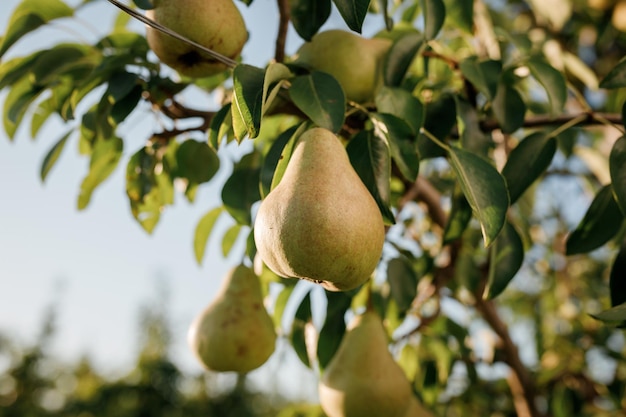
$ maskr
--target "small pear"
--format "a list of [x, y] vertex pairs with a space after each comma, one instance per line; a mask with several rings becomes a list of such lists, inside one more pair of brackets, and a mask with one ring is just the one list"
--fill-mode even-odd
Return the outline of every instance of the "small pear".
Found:
[[[154, 0], [155, 5], [154, 9], [148, 10], [146, 16], [181, 35], [229, 58], [236, 59], [239, 55], [248, 37], [246, 26], [242, 16], [239, 10], [232, 0]], [[211, 76], [227, 70], [227, 66], [212, 57], [189, 44], [178, 40], [149, 26], [147, 26], [147, 40], [150, 47], [161, 61], [183, 75], [196, 78]]]
[[387, 335], [380, 318], [376, 312], [369, 310], [353, 319], [338, 349], [325, 370], [318, 388], [320, 403], [328, 417], [416, 417], [408, 413], [414, 399], [410, 384], [403, 371], [394, 360], [388, 349]]
[[346, 151], [340, 140], [331, 131], [321, 128], [313, 128], [302, 134], [297, 142], [280, 183], [268, 194], [259, 207], [254, 226], [254, 237], [258, 252], [265, 264], [279, 276], [306, 279], [319, 283], [330, 291], [346, 291], [357, 287], [369, 279], [380, 258], [385, 236], [383, 219], [377, 204], [351, 165]]
[[310, 42], [303, 44], [297, 52], [294, 62], [311, 69], [326, 72], [335, 77], [342, 87], [347, 99], [359, 103], [372, 101], [377, 91], [383, 84], [382, 71], [382, 62], [392, 43], [391, 40], [378, 38], [368, 39], [351, 32], [340, 30], [329, 30], [315, 34]]
[[188, 331], [188, 342], [195, 355], [207, 369], [222, 372], [232, 371], [242, 373], [248, 372], [263, 365], [274, 351], [276, 335], [273, 321], [263, 306], [262, 292], [259, 279], [251, 269], [241, 265], [229, 270], [216, 297], [193, 321]]

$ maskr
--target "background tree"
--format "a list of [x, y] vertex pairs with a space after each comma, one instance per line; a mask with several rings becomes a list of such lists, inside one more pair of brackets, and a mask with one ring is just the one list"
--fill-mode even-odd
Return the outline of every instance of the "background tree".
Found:
[[[150, 52], [143, 32], [136, 32], [126, 9], [108, 35], [94, 43], [69, 42], [0, 63], [0, 88], [5, 89], [3, 124], [10, 139], [22, 125], [35, 137], [43, 132], [48, 118], [59, 117], [68, 127], [44, 160], [40, 174], [44, 181], [66, 145], [72, 141], [91, 162], [78, 194], [78, 208], [87, 208], [94, 190], [121, 164], [126, 165], [126, 190], [134, 217], [150, 233], [179, 190], [191, 202], [199, 186], [216, 180], [224, 147], [238, 143], [242, 152], [222, 186], [222, 205], [211, 210], [200, 220], [193, 241], [199, 263], [215, 223], [230, 216], [235, 224], [220, 238], [226, 255], [239, 235], [248, 236], [241, 258], [251, 265], [257, 252], [251, 235], [256, 203], [267, 195], [285, 168], [292, 145], [301, 128], [314, 124], [336, 132], [346, 141], [351, 163], [376, 201], [388, 227], [384, 254], [370, 286], [343, 293], [326, 292], [313, 285], [280, 278], [265, 268], [260, 273], [265, 285], [275, 288], [272, 308], [277, 322], [305, 365], [322, 372], [334, 354], [345, 331], [345, 318], [363, 309], [367, 295], [385, 319], [394, 352], [420, 400], [437, 415], [602, 416], [624, 415], [626, 386], [625, 341], [621, 326], [626, 320], [626, 272], [623, 228], [626, 205], [624, 102], [626, 37], [620, 16], [624, 1], [554, 0], [550, 1], [412, 0], [391, 2], [278, 0], [276, 50], [264, 69], [226, 60], [235, 69], [202, 79], [181, 78], [164, 69]], [[393, 41], [382, 63], [383, 87], [362, 104], [347, 99], [336, 78], [292, 64], [284, 49], [287, 26], [292, 24], [301, 38], [309, 41], [327, 20], [331, 7], [337, 7], [349, 30], [360, 32], [365, 18], [382, 22], [378, 36]], [[0, 58], [26, 35], [62, 18], [69, 23], [86, 7], [123, 7], [119, 2], [85, 2], [72, 7], [60, 0], [24, 0], [14, 12], [0, 44]], [[118, 135], [119, 129], [133, 112], [148, 109], [160, 118], [162, 129], [146, 133], [144, 144]], [[193, 94], [224, 97], [215, 108], [191, 108], [183, 98]], [[145, 366], [163, 377], [164, 385], [176, 379], [176, 372], [146, 359]], [[311, 298], [322, 293], [328, 302], [315, 328]], [[305, 331], [316, 335], [315, 350], [305, 343]], [[150, 1], [135, 1], [136, 7], [150, 9]], [[130, 148], [131, 157], [124, 161], [122, 151]], [[362, 58], [349, 63], [358, 68]]]

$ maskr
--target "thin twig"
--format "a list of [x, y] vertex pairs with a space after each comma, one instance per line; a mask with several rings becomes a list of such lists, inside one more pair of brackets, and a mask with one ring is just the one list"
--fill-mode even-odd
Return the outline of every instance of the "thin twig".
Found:
[[108, 0], [108, 1], [134, 18], [155, 29], [171, 36], [181, 41], [189, 44], [201, 50], [209, 55], [216, 60], [231, 68], [234, 68], [238, 62], [210, 49], [181, 35], [174, 31], [160, 24], [116, 0]]
[[275, 45], [275, 62], [283, 62], [285, 58], [285, 48], [289, 22], [290, 22], [290, 9], [288, 0], [277, 0], [280, 18], [279, 20], [278, 31], [277, 37]]

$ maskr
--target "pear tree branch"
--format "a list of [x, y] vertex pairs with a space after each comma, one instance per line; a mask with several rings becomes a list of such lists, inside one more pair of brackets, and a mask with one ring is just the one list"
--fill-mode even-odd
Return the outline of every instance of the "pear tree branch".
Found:
[[280, 16], [279, 20], [278, 33], [275, 46], [275, 62], [283, 62], [285, 58], [285, 47], [287, 34], [288, 30], [288, 26], [290, 21], [290, 13], [289, 0], [277, 0], [279, 15]]

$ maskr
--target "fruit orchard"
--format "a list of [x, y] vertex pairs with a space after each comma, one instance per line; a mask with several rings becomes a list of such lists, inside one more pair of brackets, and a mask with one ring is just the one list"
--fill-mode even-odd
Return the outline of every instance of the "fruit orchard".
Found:
[[[3, 92], [3, 127], [10, 141], [23, 128], [35, 138], [45, 133], [48, 120], [59, 119], [66, 128], [41, 163], [41, 180], [47, 180], [65, 147], [75, 146], [90, 163], [77, 194], [78, 209], [87, 209], [97, 188], [118, 168], [127, 172], [125, 188], [132, 214], [146, 233], [152, 233], [176, 197], [190, 201], [225, 168], [224, 147], [243, 145], [222, 187], [220, 206], [208, 207], [189, 242], [198, 262], [204, 262], [207, 240], [220, 239], [227, 254], [238, 237], [245, 240], [239, 265], [223, 278], [224, 288], [193, 324], [189, 344], [207, 369], [247, 373], [264, 364], [278, 336], [288, 340], [302, 362], [320, 377], [320, 403], [328, 417], [389, 416], [626, 416], [626, 247], [624, 221], [626, 210], [626, 0], [278, 0], [275, 21], [267, 27], [275, 36], [264, 66], [249, 65], [242, 49], [249, 38], [239, 10], [256, 5], [252, 0], [166, 0], [102, 1], [24, 0], [13, 11], [0, 42], [0, 88]], [[83, 9], [106, 7], [120, 13], [109, 33], [92, 44], [77, 39], [6, 59], [24, 39], [58, 22], [75, 23]], [[126, 120], [142, 107], [162, 122], [139, 143], [120, 134]], [[333, 10], [341, 16], [343, 28], [330, 30], [323, 27]], [[184, 98], [189, 94], [203, 95], [208, 107], [192, 107]], [[212, 233], [216, 223], [229, 220], [233, 224], [222, 237]], [[373, 36], [362, 36], [364, 22], [380, 25]], [[287, 36], [298, 36], [298, 51], [285, 50]], [[325, 298], [324, 311], [317, 311], [316, 295]]]

